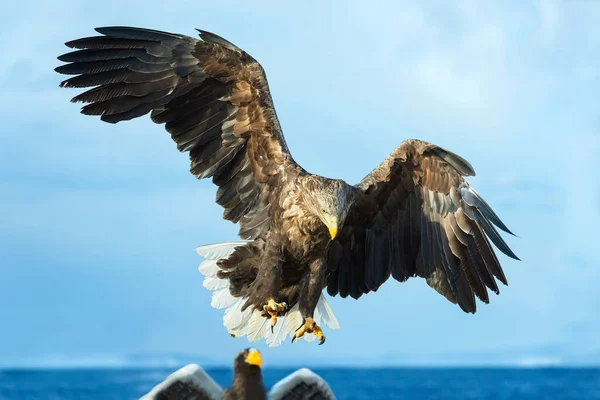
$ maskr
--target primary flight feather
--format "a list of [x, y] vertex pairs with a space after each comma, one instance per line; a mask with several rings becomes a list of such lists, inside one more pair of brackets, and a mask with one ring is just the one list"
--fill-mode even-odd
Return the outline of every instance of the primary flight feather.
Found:
[[340, 327], [322, 292], [326, 287], [329, 294], [355, 298], [377, 289], [391, 276], [400, 282], [417, 275], [465, 312], [476, 312], [475, 296], [487, 304], [489, 289], [498, 294], [497, 280], [508, 283], [489, 240], [507, 256], [517, 259], [495, 228], [511, 233], [481, 196], [463, 178], [476, 174], [468, 162], [454, 153], [420, 140], [406, 140], [357, 185], [308, 173], [294, 161], [285, 142], [261, 65], [248, 54], [220, 36], [200, 30], [200, 39], [172, 33], [129, 27], [96, 28], [101, 35], [67, 42], [66, 46], [77, 49], [58, 58], [67, 63], [55, 69], [59, 73], [75, 75], [61, 83], [62, 87], [93, 88], [73, 98], [75, 102], [87, 103], [80, 112], [114, 123], [150, 114], [153, 121], [164, 125], [180, 151], [190, 153], [191, 171], [198, 179], [209, 178], [218, 186], [216, 200], [224, 209], [223, 218], [239, 224], [241, 241], [202, 246], [197, 251], [206, 258], [198, 268], [206, 277], [203, 285], [214, 292], [212, 306], [225, 309], [224, 323], [232, 336], [247, 336], [250, 341], [265, 338], [271, 347], [280, 344], [286, 337], [325, 340], [321, 324], [335, 330]]

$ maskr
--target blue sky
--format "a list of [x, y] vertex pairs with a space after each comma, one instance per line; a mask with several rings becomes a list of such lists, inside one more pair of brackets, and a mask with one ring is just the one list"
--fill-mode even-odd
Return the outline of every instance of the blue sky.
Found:
[[0, 365], [119, 365], [132, 361], [131, 355], [165, 357], [175, 354], [192, 354], [199, 361], [225, 363], [249, 343], [244, 339], [232, 340], [222, 325], [222, 312], [210, 308], [210, 294], [202, 286], [195, 246], [235, 238], [236, 226], [222, 220], [211, 183], [191, 177], [187, 156], [177, 152], [167, 133], [146, 118], [113, 126], [79, 114], [79, 106], [68, 102], [77, 91], [57, 88], [62, 77], [53, 72], [65, 41], [93, 34], [93, 26], [133, 25], [194, 35], [197, 27], [220, 34], [252, 54], [266, 69], [279, 117], [294, 158], [311, 172], [358, 182], [405, 138], [420, 138], [451, 149], [469, 160], [479, 174], [470, 181], [519, 237], [506, 239], [523, 261], [500, 257], [510, 284], [474, 315], [466, 315], [419, 280], [386, 283], [378, 292], [356, 300], [335, 298], [330, 301], [343, 329], [329, 332], [324, 347], [302, 342], [264, 350], [266, 364], [510, 364], [600, 363], [600, 274], [596, 227], [600, 222], [600, 163], [595, 155], [600, 149], [600, 1], [485, 1], [377, 2], [343, 1], [293, 3], [278, 1], [247, 2], [158, 1], [90, 2], [60, 0], [49, 2], [19, 1], [3, 7], [0, 78], [0, 274]]

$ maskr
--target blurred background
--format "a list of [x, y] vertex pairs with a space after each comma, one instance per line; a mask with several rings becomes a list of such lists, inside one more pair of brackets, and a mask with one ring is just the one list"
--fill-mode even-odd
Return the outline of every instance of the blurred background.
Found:
[[215, 189], [209, 181], [198, 181], [189, 173], [188, 155], [179, 154], [166, 131], [145, 118], [113, 126], [79, 114], [79, 106], [68, 102], [78, 91], [57, 88], [63, 77], [53, 71], [68, 40], [94, 35], [94, 26], [131, 25], [192, 35], [197, 27], [221, 35], [253, 55], [265, 68], [285, 137], [295, 159], [310, 172], [357, 182], [380, 162], [405, 138], [419, 138], [449, 149], [470, 160], [478, 175], [469, 180], [518, 237], [504, 237], [523, 262], [499, 255], [510, 285], [486, 305], [479, 303], [477, 315], [466, 315], [417, 278], [401, 284], [390, 279], [380, 290], [359, 299], [329, 299], [343, 329], [327, 332], [327, 344], [288, 343], [271, 350], [258, 341], [267, 367], [394, 367], [500, 366], [504, 367], [593, 366], [600, 365], [600, 276], [597, 227], [600, 222], [600, 104], [600, 0], [555, 0], [488, 2], [471, 0], [443, 1], [320, 2], [244, 1], [34, 1], [26, 0], [2, 5], [0, 86], [0, 320], [0, 368], [178, 367], [193, 361], [205, 366], [230, 366], [234, 356], [249, 343], [244, 339], [232, 340], [222, 325], [222, 311], [210, 308], [210, 293], [202, 287], [195, 246], [236, 238], [237, 227], [221, 219], [222, 210], [214, 203]]

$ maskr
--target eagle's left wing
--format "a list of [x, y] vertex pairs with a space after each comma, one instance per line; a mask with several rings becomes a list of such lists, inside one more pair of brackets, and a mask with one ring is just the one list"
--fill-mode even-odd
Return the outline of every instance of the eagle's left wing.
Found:
[[268, 397], [271, 400], [335, 400], [335, 396], [326, 381], [318, 375], [306, 368], [301, 368], [275, 384], [269, 392]]
[[425, 278], [428, 284], [454, 303], [458, 303], [465, 312], [476, 312], [475, 295], [486, 304], [489, 300], [486, 286], [498, 294], [495, 278], [507, 285], [505, 276], [490, 244], [488, 238], [505, 254], [512, 258], [518, 259], [495, 229], [494, 225], [506, 232], [511, 233], [490, 207], [468, 183], [463, 177], [476, 175], [469, 163], [457, 155], [432, 144], [416, 140], [407, 140], [357, 185], [357, 198], [349, 212], [343, 227], [330, 248], [328, 256], [328, 265], [331, 272], [328, 278], [328, 293], [332, 295], [359, 297], [364, 293], [377, 290], [391, 275], [400, 282], [414, 276]]
[[206, 400], [220, 400], [223, 389], [200, 367], [196, 364], [191, 364], [182, 368], [170, 375], [162, 382], [157, 385], [148, 393], [139, 399], [142, 400], [174, 400], [183, 399]]

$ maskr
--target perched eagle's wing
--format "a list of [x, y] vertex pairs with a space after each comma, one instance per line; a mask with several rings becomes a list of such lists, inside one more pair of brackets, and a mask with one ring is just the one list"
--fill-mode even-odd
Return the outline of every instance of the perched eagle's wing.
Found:
[[150, 392], [143, 396], [140, 400], [175, 400], [182, 399], [205, 400], [220, 400], [223, 389], [213, 380], [208, 376], [202, 368], [195, 364], [190, 364], [169, 375], [165, 380], [153, 388]]
[[106, 27], [95, 29], [104, 36], [84, 38], [66, 43], [68, 47], [80, 49], [60, 56], [59, 60], [70, 63], [56, 68], [59, 73], [77, 75], [61, 83], [62, 87], [95, 87], [73, 98], [74, 102], [90, 103], [82, 108], [83, 115], [100, 115], [102, 120], [113, 123], [138, 117], [150, 112], [153, 122], [163, 123], [180, 151], [190, 153], [192, 174], [199, 178], [212, 177], [215, 184], [219, 186], [216, 201], [225, 208], [224, 218], [240, 224], [240, 235], [246, 239], [258, 237], [265, 227], [272, 190], [286, 166], [296, 166], [287, 149], [273, 105], [263, 69], [252, 57], [226, 40], [208, 32], [200, 31], [201, 40], [178, 34], [128, 27]]
[[415, 275], [425, 278], [428, 284], [452, 302], [458, 303], [465, 312], [476, 312], [474, 294], [486, 304], [489, 300], [486, 286], [498, 294], [498, 288], [494, 277], [507, 285], [505, 276], [490, 244], [488, 238], [508, 257], [517, 258], [495, 229], [494, 225], [506, 232], [511, 233], [490, 207], [462, 177], [476, 175], [469, 163], [457, 155], [431, 144], [415, 140], [406, 140], [393, 153], [357, 185], [357, 199], [350, 210], [338, 239], [331, 246], [328, 258], [331, 273], [328, 280], [328, 292], [332, 295], [359, 297], [364, 293], [377, 290], [390, 276], [401, 282]]
[[327, 383], [318, 375], [306, 368], [303, 368], [298, 370], [276, 383], [269, 392], [268, 397], [271, 400], [335, 400], [335, 396]]

